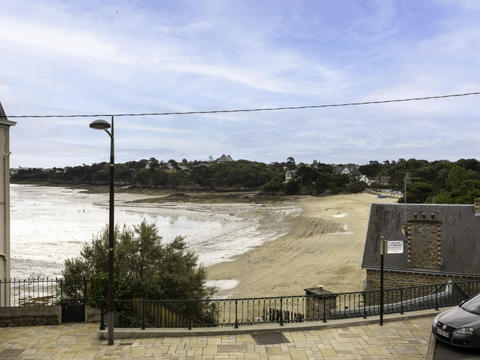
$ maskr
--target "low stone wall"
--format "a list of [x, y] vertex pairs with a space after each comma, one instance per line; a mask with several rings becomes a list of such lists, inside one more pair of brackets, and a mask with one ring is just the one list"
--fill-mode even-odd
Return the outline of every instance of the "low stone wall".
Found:
[[[384, 289], [395, 288], [399, 288], [411, 286], [421, 286], [425, 285], [445, 283], [450, 279], [453, 281], [461, 281], [478, 280], [478, 278], [443, 276], [439, 276], [428, 274], [405, 273], [389, 271], [384, 271]], [[380, 271], [374, 270], [367, 270], [366, 283], [366, 290], [380, 290]]]
[[8, 307], [0, 308], [0, 327], [26, 326], [43, 325], [56, 325], [61, 324], [61, 306], [50, 306], [34, 307], [27, 306], [25, 307]]
[[85, 305], [85, 322], [90, 323], [98, 323], [100, 322], [101, 314], [100, 310], [96, 308], [90, 307], [92, 306]]

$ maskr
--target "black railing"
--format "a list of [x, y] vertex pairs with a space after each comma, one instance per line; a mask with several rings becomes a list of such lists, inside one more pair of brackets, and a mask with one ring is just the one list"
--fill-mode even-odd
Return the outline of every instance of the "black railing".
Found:
[[[250, 298], [194, 300], [115, 300], [116, 327], [138, 327], [144, 329], [148, 327], [168, 328], [219, 327], [235, 327], [269, 323], [277, 323], [281, 326], [287, 323], [296, 323], [308, 321], [322, 321], [379, 315], [380, 311], [380, 290], [314, 295]], [[440, 284], [389, 289], [384, 290], [384, 314], [390, 314], [429, 309], [458, 305], [461, 301], [480, 293], [480, 280], [472, 281], [454, 282], [450, 281]]]
[[67, 289], [63, 278], [37, 278], [35, 279], [8, 279], [0, 280], [0, 307], [44, 306], [49, 306], [56, 305], [64, 301], [86, 301], [86, 280], [79, 280], [73, 291], [71, 286]]
[[[276, 322], [280, 325], [308, 321], [327, 321], [337, 319], [378, 315], [380, 311], [380, 291], [369, 291], [313, 295], [305, 295], [274, 297], [194, 300], [115, 300], [116, 325], [124, 327], [163, 327], [189, 328], [196, 327], [235, 327]], [[463, 300], [480, 293], [480, 280], [476, 280], [419, 286], [389, 289], [384, 290], [384, 313], [388, 314], [427, 309], [434, 309], [456, 305]], [[88, 286], [86, 280], [79, 280], [76, 284], [67, 286], [62, 278], [54, 279], [0, 280], [0, 306], [20, 307], [25, 306], [49, 306], [80, 299], [83, 303], [87, 301]]]
[[20, 280], [16, 279], [0, 280], [0, 302], [1, 306], [17, 307], [26, 306], [50, 306], [60, 302], [62, 295], [62, 279], [50, 279], [32, 279]]

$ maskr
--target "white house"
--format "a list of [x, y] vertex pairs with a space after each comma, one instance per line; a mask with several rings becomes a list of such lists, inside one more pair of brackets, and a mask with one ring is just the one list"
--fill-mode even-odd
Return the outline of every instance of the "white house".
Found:
[[370, 179], [365, 175], [361, 175], [359, 176], [358, 176], [357, 180], [361, 182], [363, 182], [369, 186], [375, 181]]
[[[9, 158], [10, 154], [9, 145], [9, 133], [10, 127], [15, 125], [16, 123], [8, 120], [0, 102], [0, 153], [2, 157], [0, 164], [0, 174], [1, 178], [0, 183], [0, 279], [10, 278], [10, 189]], [[0, 306], [8, 306], [9, 302], [9, 293], [6, 291], [1, 291], [3, 296], [0, 299]]]
[[291, 181], [296, 179], [297, 175], [295, 170], [289, 170], [287, 169], [285, 173], [285, 181], [283, 182], [287, 183]]

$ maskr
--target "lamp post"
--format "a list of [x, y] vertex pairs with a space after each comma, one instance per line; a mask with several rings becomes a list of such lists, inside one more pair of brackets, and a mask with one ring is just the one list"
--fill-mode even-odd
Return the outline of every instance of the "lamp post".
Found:
[[114, 163], [114, 116], [111, 116], [111, 124], [104, 120], [96, 120], [89, 124], [89, 127], [98, 130], [104, 130], [109, 135], [111, 140], [110, 149], [110, 185], [109, 208], [109, 235], [108, 262], [109, 266], [108, 271], [109, 271], [108, 294], [108, 315], [107, 319], [108, 327], [108, 344], [113, 346], [114, 340]]
[[379, 310], [380, 320], [380, 326], [383, 326], [384, 308], [384, 267], [385, 245], [385, 241], [384, 236], [380, 236], [380, 306]]

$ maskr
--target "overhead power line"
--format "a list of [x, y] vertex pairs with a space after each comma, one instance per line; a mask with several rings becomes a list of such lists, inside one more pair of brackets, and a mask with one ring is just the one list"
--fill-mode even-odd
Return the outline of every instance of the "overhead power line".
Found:
[[202, 114], [234, 113], [247, 112], [257, 112], [274, 111], [291, 110], [312, 109], [334, 107], [341, 107], [367, 105], [391, 103], [407, 102], [429, 100], [477, 95], [480, 95], [480, 91], [472, 92], [431, 96], [396, 99], [378, 100], [358, 102], [327, 104], [316, 105], [296, 106], [286, 106], [261, 108], [239, 109], [208, 110], [204, 111], [169, 112], [132, 113], [102, 114], [61, 114], [39, 115], [11, 115], [7, 118], [75, 118], [80, 117], [84, 118], [95, 117], [105, 117], [109, 116], [122, 117], [147, 116], [189, 115]]

